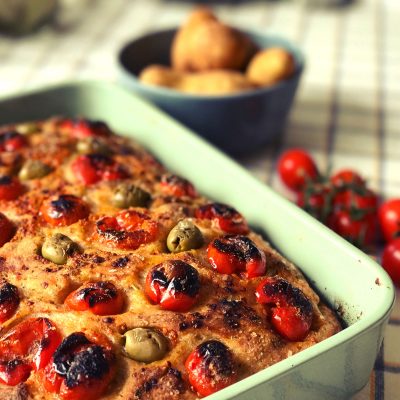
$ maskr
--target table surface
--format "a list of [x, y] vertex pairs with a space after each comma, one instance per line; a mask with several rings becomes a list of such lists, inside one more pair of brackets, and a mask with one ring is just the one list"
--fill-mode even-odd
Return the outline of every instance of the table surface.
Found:
[[[227, 22], [243, 28], [252, 28], [286, 37], [301, 47], [306, 57], [307, 67], [285, 131], [276, 142], [252, 155], [238, 160], [260, 179], [285, 195], [289, 196], [278, 180], [275, 171], [276, 162], [280, 153], [287, 148], [298, 146], [308, 148], [323, 171], [351, 166], [362, 172], [372, 187], [386, 197], [400, 196], [400, 2], [396, 0], [359, 0], [345, 7], [323, 7], [324, 0], [294, 1], [274, 1], [232, 2], [215, 6], [216, 13]], [[62, 0], [65, 7], [56, 26], [45, 27], [33, 35], [22, 38], [0, 37], [0, 96], [67, 80], [103, 79], [117, 80], [116, 54], [121, 46], [132, 38], [150, 30], [174, 26], [182, 22], [193, 7], [189, 1], [153, 0]], [[398, 299], [386, 331], [385, 340], [368, 384], [354, 399], [398, 399], [400, 386], [400, 302]]]

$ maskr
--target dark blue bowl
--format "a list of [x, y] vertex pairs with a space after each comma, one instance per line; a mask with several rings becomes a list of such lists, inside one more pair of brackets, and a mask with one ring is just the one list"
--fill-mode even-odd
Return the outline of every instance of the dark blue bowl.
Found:
[[170, 89], [141, 83], [138, 79], [139, 73], [150, 64], [157, 64], [170, 65], [169, 53], [171, 45], [176, 29], [170, 29], [145, 35], [125, 45], [120, 52], [119, 57], [122, 84], [132, 89], [205, 138], [227, 152], [235, 155], [249, 153], [267, 144], [283, 131], [286, 119], [292, 104], [304, 66], [304, 60], [300, 51], [294, 46], [284, 39], [252, 32], [245, 32], [261, 48], [276, 46], [283, 47], [292, 53], [296, 61], [296, 72], [292, 77], [273, 86], [243, 92], [231, 95], [212, 96], [194, 95], [183, 93]]

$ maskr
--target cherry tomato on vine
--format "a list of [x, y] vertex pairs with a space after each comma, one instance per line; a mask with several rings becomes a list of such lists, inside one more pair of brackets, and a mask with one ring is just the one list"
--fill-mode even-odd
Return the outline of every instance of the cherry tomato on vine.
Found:
[[278, 161], [278, 172], [281, 180], [287, 187], [295, 191], [301, 190], [307, 182], [317, 180], [319, 173], [316, 165], [309, 153], [301, 149], [296, 148], [284, 152]]
[[318, 184], [314, 184], [310, 185], [306, 185], [302, 191], [298, 192], [296, 201], [297, 205], [306, 211], [311, 215], [324, 223], [327, 216], [330, 212], [331, 206], [331, 199], [332, 193], [331, 189], [327, 186]]
[[382, 265], [393, 281], [396, 286], [400, 287], [400, 237], [398, 237], [389, 242], [385, 247], [382, 256]]
[[383, 203], [379, 209], [378, 214], [381, 227], [384, 236], [386, 241], [390, 241], [398, 235], [400, 235], [400, 199], [392, 199]]
[[367, 247], [375, 243], [377, 236], [377, 231], [378, 227], [376, 214], [372, 213], [367, 213], [362, 210], [336, 210], [328, 217], [328, 221], [327, 223], [328, 227], [350, 242], [360, 247]]
[[375, 192], [367, 188], [363, 187], [355, 187], [341, 190], [337, 192], [333, 199], [333, 207], [336, 209], [344, 209], [348, 210], [352, 209], [359, 210], [376, 214], [378, 207], [379, 199]]
[[330, 177], [330, 181], [334, 186], [339, 188], [355, 186], [363, 186], [365, 185], [365, 181], [363, 179], [358, 173], [351, 169], [344, 169], [337, 172], [333, 175]]

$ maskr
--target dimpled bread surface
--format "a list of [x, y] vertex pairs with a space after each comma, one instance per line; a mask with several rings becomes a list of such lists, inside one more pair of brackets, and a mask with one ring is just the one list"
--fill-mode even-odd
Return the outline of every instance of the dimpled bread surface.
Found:
[[[95, 234], [96, 220], [105, 215], [113, 215], [120, 211], [109, 201], [118, 182], [110, 181], [84, 185], [77, 180], [71, 168], [71, 163], [77, 156], [76, 147], [78, 140], [62, 130], [57, 117], [38, 124], [38, 130], [26, 136], [28, 145], [18, 151], [22, 160], [37, 159], [51, 166], [53, 171], [45, 177], [24, 182], [26, 192], [13, 201], [0, 201], [1, 212], [9, 218], [16, 227], [16, 232], [12, 239], [0, 248], [0, 277], [18, 288], [21, 300], [16, 313], [0, 327], [0, 336], [26, 317], [46, 316], [57, 326], [63, 337], [75, 332], [100, 332], [109, 338], [116, 356], [117, 373], [101, 399], [194, 399], [199, 398], [189, 384], [184, 364], [187, 357], [199, 344], [210, 339], [219, 340], [231, 349], [240, 380], [319, 342], [339, 331], [341, 326], [334, 312], [322, 302], [298, 269], [284, 258], [261, 237], [252, 231], [247, 235], [266, 256], [266, 276], [280, 276], [302, 291], [313, 305], [313, 317], [311, 329], [304, 341], [292, 342], [283, 339], [273, 328], [269, 320], [267, 307], [256, 302], [255, 289], [265, 277], [246, 279], [236, 274], [228, 275], [217, 273], [209, 263], [206, 250], [208, 244], [214, 239], [225, 234], [212, 220], [194, 218], [194, 209], [210, 201], [201, 196], [178, 198], [164, 193], [160, 184], [161, 177], [168, 172], [157, 160], [129, 139], [113, 134], [104, 138], [113, 153], [113, 158], [124, 166], [129, 174], [128, 180], [149, 192], [151, 197], [147, 212], [159, 224], [157, 239], [134, 250], [121, 250], [98, 240]], [[144, 294], [144, 283], [147, 272], [154, 266], [168, 259], [184, 260], [199, 272], [201, 285], [198, 300], [188, 312], [167, 311], [151, 303]], [[85, 282], [110, 281], [123, 293], [125, 304], [122, 313], [110, 316], [99, 316], [87, 311], [69, 311], [63, 303], [67, 295]], [[123, 334], [134, 327], [152, 327], [163, 333], [169, 341], [169, 350], [163, 359], [147, 364], [131, 360], [124, 351]], [[44, 221], [39, 212], [42, 202], [58, 194], [72, 194], [82, 198], [89, 205], [90, 213], [88, 217], [68, 226], [52, 227]], [[166, 247], [166, 239], [170, 230], [183, 218], [190, 218], [204, 235], [204, 243], [200, 249], [171, 254]], [[65, 265], [58, 265], [42, 257], [40, 250], [45, 239], [57, 232], [66, 235], [79, 245], [80, 251], [73, 252]], [[27, 381], [14, 387], [0, 385], [0, 399], [54, 399], [58, 396], [45, 391], [39, 373], [32, 373]]]

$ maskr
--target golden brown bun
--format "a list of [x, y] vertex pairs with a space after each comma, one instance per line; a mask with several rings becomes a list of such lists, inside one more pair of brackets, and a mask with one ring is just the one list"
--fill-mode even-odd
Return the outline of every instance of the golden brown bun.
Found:
[[208, 9], [200, 8], [193, 12], [186, 23], [179, 30], [174, 39], [171, 52], [172, 67], [180, 71], [200, 71], [218, 69], [228, 69], [243, 70], [246, 66], [249, 60], [255, 51], [256, 47], [247, 36], [235, 29], [219, 21]]
[[254, 86], [242, 73], [228, 70], [218, 70], [190, 73], [183, 73], [167, 67], [156, 65], [151, 65], [142, 71], [139, 78], [142, 82], [152, 85], [161, 86], [180, 91], [185, 93], [203, 95], [222, 95], [234, 93], [254, 88]]
[[258, 52], [257, 52], [251, 60], [247, 68], [246, 73], [247, 78], [255, 85], [266, 86], [272, 85], [293, 75], [295, 71], [295, 61], [292, 55], [284, 49], [280, 48], [269, 48]]

